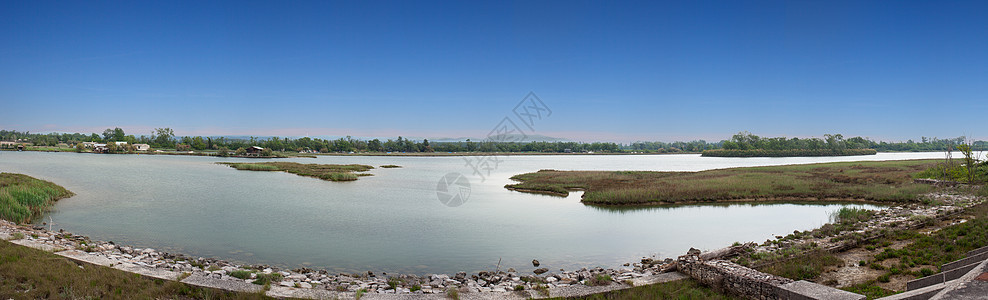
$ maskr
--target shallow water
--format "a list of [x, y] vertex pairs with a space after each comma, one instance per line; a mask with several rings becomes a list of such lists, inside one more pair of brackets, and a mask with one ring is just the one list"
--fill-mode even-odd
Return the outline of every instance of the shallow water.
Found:
[[[326, 269], [341, 272], [370, 271], [397, 273], [449, 273], [493, 269], [500, 258], [502, 269], [510, 267], [529, 272], [531, 259], [538, 259], [547, 268], [616, 267], [644, 256], [675, 257], [691, 247], [714, 250], [737, 241], [763, 241], [775, 235], [818, 227], [827, 221], [830, 213], [843, 206], [876, 207], [858, 204], [743, 204], [637, 208], [601, 208], [579, 204], [579, 191], [566, 198], [513, 192], [502, 188], [512, 175], [544, 169], [694, 171], [721, 168], [840, 161], [942, 158], [943, 153], [881, 153], [873, 156], [794, 158], [712, 158], [688, 155], [503, 156], [491, 172], [475, 173], [465, 157], [392, 157], [332, 156], [279, 160], [309, 163], [357, 163], [378, 166], [392, 163], [403, 167], [394, 169], [376, 168], [355, 182], [330, 182], [278, 172], [239, 171], [214, 162], [225, 161], [259, 161], [247, 159], [156, 155], [110, 155], [0, 151], [0, 171], [22, 173], [55, 182], [78, 194], [59, 201], [50, 215], [55, 228], [118, 243], [245, 263]], [[469, 182], [469, 194], [464, 204], [454, 207], [444, 205], [437, 196], [437, 184], [447, 173], [461, 173]]]

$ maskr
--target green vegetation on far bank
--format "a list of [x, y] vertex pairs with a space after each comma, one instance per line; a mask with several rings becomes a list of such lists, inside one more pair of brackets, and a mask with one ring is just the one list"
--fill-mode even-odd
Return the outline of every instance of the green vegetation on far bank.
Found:
[[804, 157], [827, 156], [846, 156], [869, 155], [874, 155], [878, 152], [873, 149], [780, 149], [776, 150], [770, 149], [749, 149], [745, 150], [737, 149], [732, 150], [724, 149], [715, 149], [711, 150], [706, 150], [702, 152], [702, 156], [715, 157]]
[[[891, 142], [875, 141], [861, 137], [844, 138], [842, 134], [827, 134], [822, 138], [759, 137], [744, 131], [727, 140], [709, 142], [701, 140], [669, 142], [651, 141], [640, 141], [627, 144], [608, 142], [578, 142], [554, 140], [548, 141], [502, 142], [490, 139], [482, 140], [448, 141], [411, 140], [400, 136], [395, 139], [375, 139], [365, 140], [349, 137], [335, 139], [272, 137], [178, 136], [171, 128], [156, 128], [148, 134], [128, 135], [120, 128], [107, 128], [102, 134], [60, 133], [34, 133], [0, 129], [0, 140], [35, 146], [60, 146], [50, 151], [66, 151], [82, 142], [94, 142], [107, 143], [122, 141], [132, 144], [147, 144], [157, 150], [194, 151], [202, 153], [224, 149], [228, 151], [255, 146], [272, 149], [276, 153], [308, 153], [363, 154], [470, 153], [632, 153], [698, 153], [712, 149], [757, 149], [776, 150], [799, 149], [872, 149], [879, 151], [942, 151], [953, 149], [968, 140], [964, 137], [945, 139], [923, 137], [918, 141]], [[975, 151], [988, 150], [988, 141], [971, 141], [971, 145]], [[0, 151], [5, 147], [16, 147], [11, 144], [0, 144]]]
[[21, 174], [7, 173], [0, 173], [0, 218], [17, 223], [28, 223], [50, 209], [54, 202], [60, 199], [75, 195], [64, 188], [53, 183]]
[[874, 142], [858, 137], [845, 140], [842, 134], [833, 135], [829, 134], [825, 135], [825, 139], [811, 138], [794, 138], [788, 139], [784, 137], [766, 138], [757, 136], [747, 132], [742, 132], [734, 135], [731, 140], [722, 142], [722, 149], [709, 149], [703, 151], [702, 156], [723, 157], [793, 157], [816, 156], [836, 156], [873, 155], [877, 153], [876, 149], [869, 148]]
[[354, 172], [365, 172], [375, 168], [367, 165], [353, 164], [344, 165], [336, 164], [305, 164], [290, 162], [272, 162], [242, 163], [220, 162], [216, 164], [227, 165], [239, 170], [256, 171], [283, 171], [297, 175], [317, 178], [329, 181], [352, 181], [357, 180], [359, 176], [369, 176], [372, 174], [357, 174]]
[[22, 246], [6, 241], [0, 241], [0, 295], [22, 299], [271, 299], [260, 293], [253, 294], [232, 292], [216, 289], [195, 287], [172, 280], [155, 279], [103, 266], [79, 263], [57, 255], [40, 250]]
[[910, 202], [919, 200], [918, 196], [934, 189], [930, 185], [914, 183], [912, 175], [934, 166], [937, 160], [910, 160], [902, 161], [847, 162], [738, 168], [690, 172], [619, 171], [567, 171], [547, 170], [517, 175], [511, 178], [521, 183], [505, 185], [506, 188], [526, 192], [542, 193], [565, 196], [571, 189], [585, 189], [582, 201], [587, 204], [604, 205], [646, 205], [741, 200], [785, 199], [790, 200], [814, 199], [861, 200], [884, 202]]

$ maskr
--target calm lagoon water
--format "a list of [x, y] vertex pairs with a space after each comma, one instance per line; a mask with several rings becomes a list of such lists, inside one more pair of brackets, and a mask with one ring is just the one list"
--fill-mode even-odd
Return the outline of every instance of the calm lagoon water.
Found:
[[[694, 171], [719, 168], [841, 161], [942, 158], [944, 153], [882, 153], [872, 156], [796, 158], [711, 158], [694, 155], [505, 156], [489, 175], [477, 176], [462, 157], [333, 156], [279, 160], [307, 163], [356, 163], [374, 165], [397, 164], [404, 168], [375, 169], [355, 182], [329, 182], [286, 173], [239, 171], [214, 162], [259, 160], [186, 156], [110, 155], [0, 151], [0, 171], [22, 173], [55, 182], [78, 194], [59, 201], [50, 215], [55, 227], [101, 240], [244, 263], [328, 269], [335, 272], [448, 273], [493, 269], [500, 258], [502, 266], [530, 272], [532, 258], [549, 268], [617, 267], [645, 256], [676, 257], [690, 248], [716, 249], [738, 241], [763, 241], [774, 235], [815, 228], [827, 222], [830, 213], [844, 206], [875, 206], [840, 204], [707, 205], [621, 209], [591, 207], [579, 203], [580, 192], [565, 198], [514, 192], [502, 188], [512, 175], [544, 169]], [[470, 182], [471, 192], [466, 204], [448, 208], [437, 199], [437, 182], [450, 172], [462, 173]]]

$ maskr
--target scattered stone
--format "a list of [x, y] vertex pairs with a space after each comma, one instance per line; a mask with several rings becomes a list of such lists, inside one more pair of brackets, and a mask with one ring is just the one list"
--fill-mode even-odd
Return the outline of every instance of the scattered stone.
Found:
[[547, 268], [538, 268], [533, 271], [535, 274], [540, 275], [549, 271], [548, 270]]

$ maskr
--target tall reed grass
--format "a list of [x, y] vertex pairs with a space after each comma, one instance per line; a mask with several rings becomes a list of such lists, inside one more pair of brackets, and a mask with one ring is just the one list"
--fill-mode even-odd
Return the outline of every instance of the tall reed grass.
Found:
[[17, 223], [29, 223], [49, 210], [57, 200], [75, 195], [64, 188], [53, 183], [21, 174], [7, 173], [0, 173], [0, 218]]

